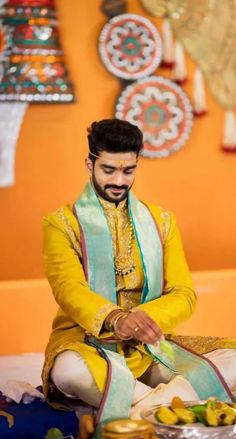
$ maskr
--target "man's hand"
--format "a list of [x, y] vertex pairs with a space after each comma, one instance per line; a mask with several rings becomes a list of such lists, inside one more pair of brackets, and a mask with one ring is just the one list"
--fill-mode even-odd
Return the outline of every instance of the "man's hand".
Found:
[[122, 334], [123, 338], [128, 337], [133, 338], [137, 340], [146, 344], [154, 344], [158, 343], [163, 335], [160, 327], [143, 311], [137, 309], [137, 311], [130, 313], [124, 318], [118, 319], [116, 326], [116, 332], [118, 336]]

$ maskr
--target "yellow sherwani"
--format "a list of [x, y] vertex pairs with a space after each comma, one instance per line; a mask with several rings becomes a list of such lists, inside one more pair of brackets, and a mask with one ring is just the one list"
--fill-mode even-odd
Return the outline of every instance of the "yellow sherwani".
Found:
[[[58, 312], [53, 322], [53, 328], [47, 348], [43, 375], [44, 391], [49, 397], [50, 381], [50, 372], [56, 356], [63, 351], [69, 349], [79, 352], [87, 364], [95, 380], [100, 391], [103, 392], [106, 382], [107, 366], [105, 360], [99, 356], [94, 348], [84, 344], [85, 331], [100, 339], [113, 335], [103, 330], [104, 320], [111, 311], [122, 308], [126, 310], [133, 308], [142, 309], [160, 326], [164, 334], [172, 334], [176, 325], [189, 318], [194, 310], [196, 302], [196, 296], [193, 290], [188, 267], [184, 255], [180, 236], [173, 214], [159, 207], [145, 203], [149, 209], [158, 227], [163, 244], [164, 256], [164, 288], [161, 297], [144, 304], [140, 304], [140, 300], [144, 282], [144, 276], [138, 246], [134, 238], [132, 242], [132, 254], [136, 267], [134, 271], [126, 276], [116, 276], [117, 306], [90, 289], [84, 275], [81, 246], [79, 225], [73, 211], [73, 205], [65, 206], [44, 218], [44, 267], [54, 295], [59, 307]], [[116, 208], [115, 204], [100, 200], [107, 219], [112, 237], [114, 255], [126, 251], [128, 232], [129, 216], [126, 201], [122, 202]], [[127, 348], [124, 353], [121, 343], [118, 347], [118, 352], [125, 356], [127, 364], [136, 379], [140, 377], [150, 365], [152, 360], [141, 346]], [[220, 347], [216, 344], [212, 349]]]

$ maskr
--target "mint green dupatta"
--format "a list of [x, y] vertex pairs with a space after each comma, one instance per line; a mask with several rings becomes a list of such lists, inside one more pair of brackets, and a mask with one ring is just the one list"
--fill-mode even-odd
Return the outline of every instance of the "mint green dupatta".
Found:
[[[116, 285], [112, 239], [105, 214], [91, 183], [88, 183], [80, 197], [76, 202], [74, 206], [76, 215], [83, 233], [84, 241], [85, 265], [85, 269], [87, 276], [87, 280], [91, 289], [112, 302], [117, 303]], [[142, 296], [142, 303], [158, 298], [162, 294], [163, 278], [163, 254], [162, 243], [155, 223], [149, 211], [146, 206], [129, 192], [128, 203], [129, 211], [135, 234], [136, 239], [140, 250], [145, 277], [145, 284]]]
[[[218, 370], [209, 359], [187, 349], [173, 341], [168, 340], [160, 341], [160, 346], [146, 345], [146, 349], [153, 357], [155, 359], [161, 363], [175, 374], [184, 376], [191, 384], [196, 391], [200, 399], [204, 400], [211, 396], [212, 397], [216, 397], [218, 400], [231, 402], [235, 400], [234, 396]], [[163, 349], [161, 348], [163, 343], [164, 345]]]

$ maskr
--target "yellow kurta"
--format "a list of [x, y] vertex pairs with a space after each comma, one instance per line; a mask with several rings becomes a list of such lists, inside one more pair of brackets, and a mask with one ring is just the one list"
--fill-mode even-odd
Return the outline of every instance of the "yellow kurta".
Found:
[[[144, 310], [161, 328], [164, 333], [171, 334], [176, 325], [189, 318], [194, 310], [196, 302], [196, 296], [193, 290], [191, 279], [184, 255], [180, 236], [174, 216], [160, 207], [146, 204], [157, 224], [163, 242], [164, 256], [164, 289], [161, 297], [144, 304], [140, 304], [140, 300], [144, 282], [144, 276], [137, 242], [133, 238], [132, 245], [132, 254], [136, 267], [132, 273], [124, 277], [116, 276], [117, 296], [117, 306], [90, 289], [84, 276], [79, 226], [71, 205], [65, 206], [44, 218], [44, 265], [46, 274], [59, 307], [58, 312], [53, 322], [53, 328], [47, 348], [43, 374], [44, 392], [48, 395], [50, 384], [50, 372], [56, 356], [64, 350], [71, 349], [79, 352], [86, 362], [100, 390], [103, 391], [106, 383], [107, 366], [105, 360], [99, 356], [94, 348], [85, 344], [84, 339], [85, 331], [100, 339], [113, 335], [102, 329], [105, 318], [110, 312], [120, 308], [125, 309], [136, 308]], [[117, 206], [100, 199], [111, 231], [114, 253], [125, 251], [127, 240], [129, 217], [126, 201]], [[127, 349], [124, 354], [120, 345], [117, 352], [125, 355], [127, 364], [135, 378], [141, 376], [153, 361], [141, 347]]]

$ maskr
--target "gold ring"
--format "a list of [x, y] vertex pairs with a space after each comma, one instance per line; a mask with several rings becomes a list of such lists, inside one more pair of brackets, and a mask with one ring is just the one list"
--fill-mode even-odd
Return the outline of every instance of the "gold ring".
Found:
[[137, 326], [134, 330], [134, 332], [138, 332], [140, 328], [138, 327]]

